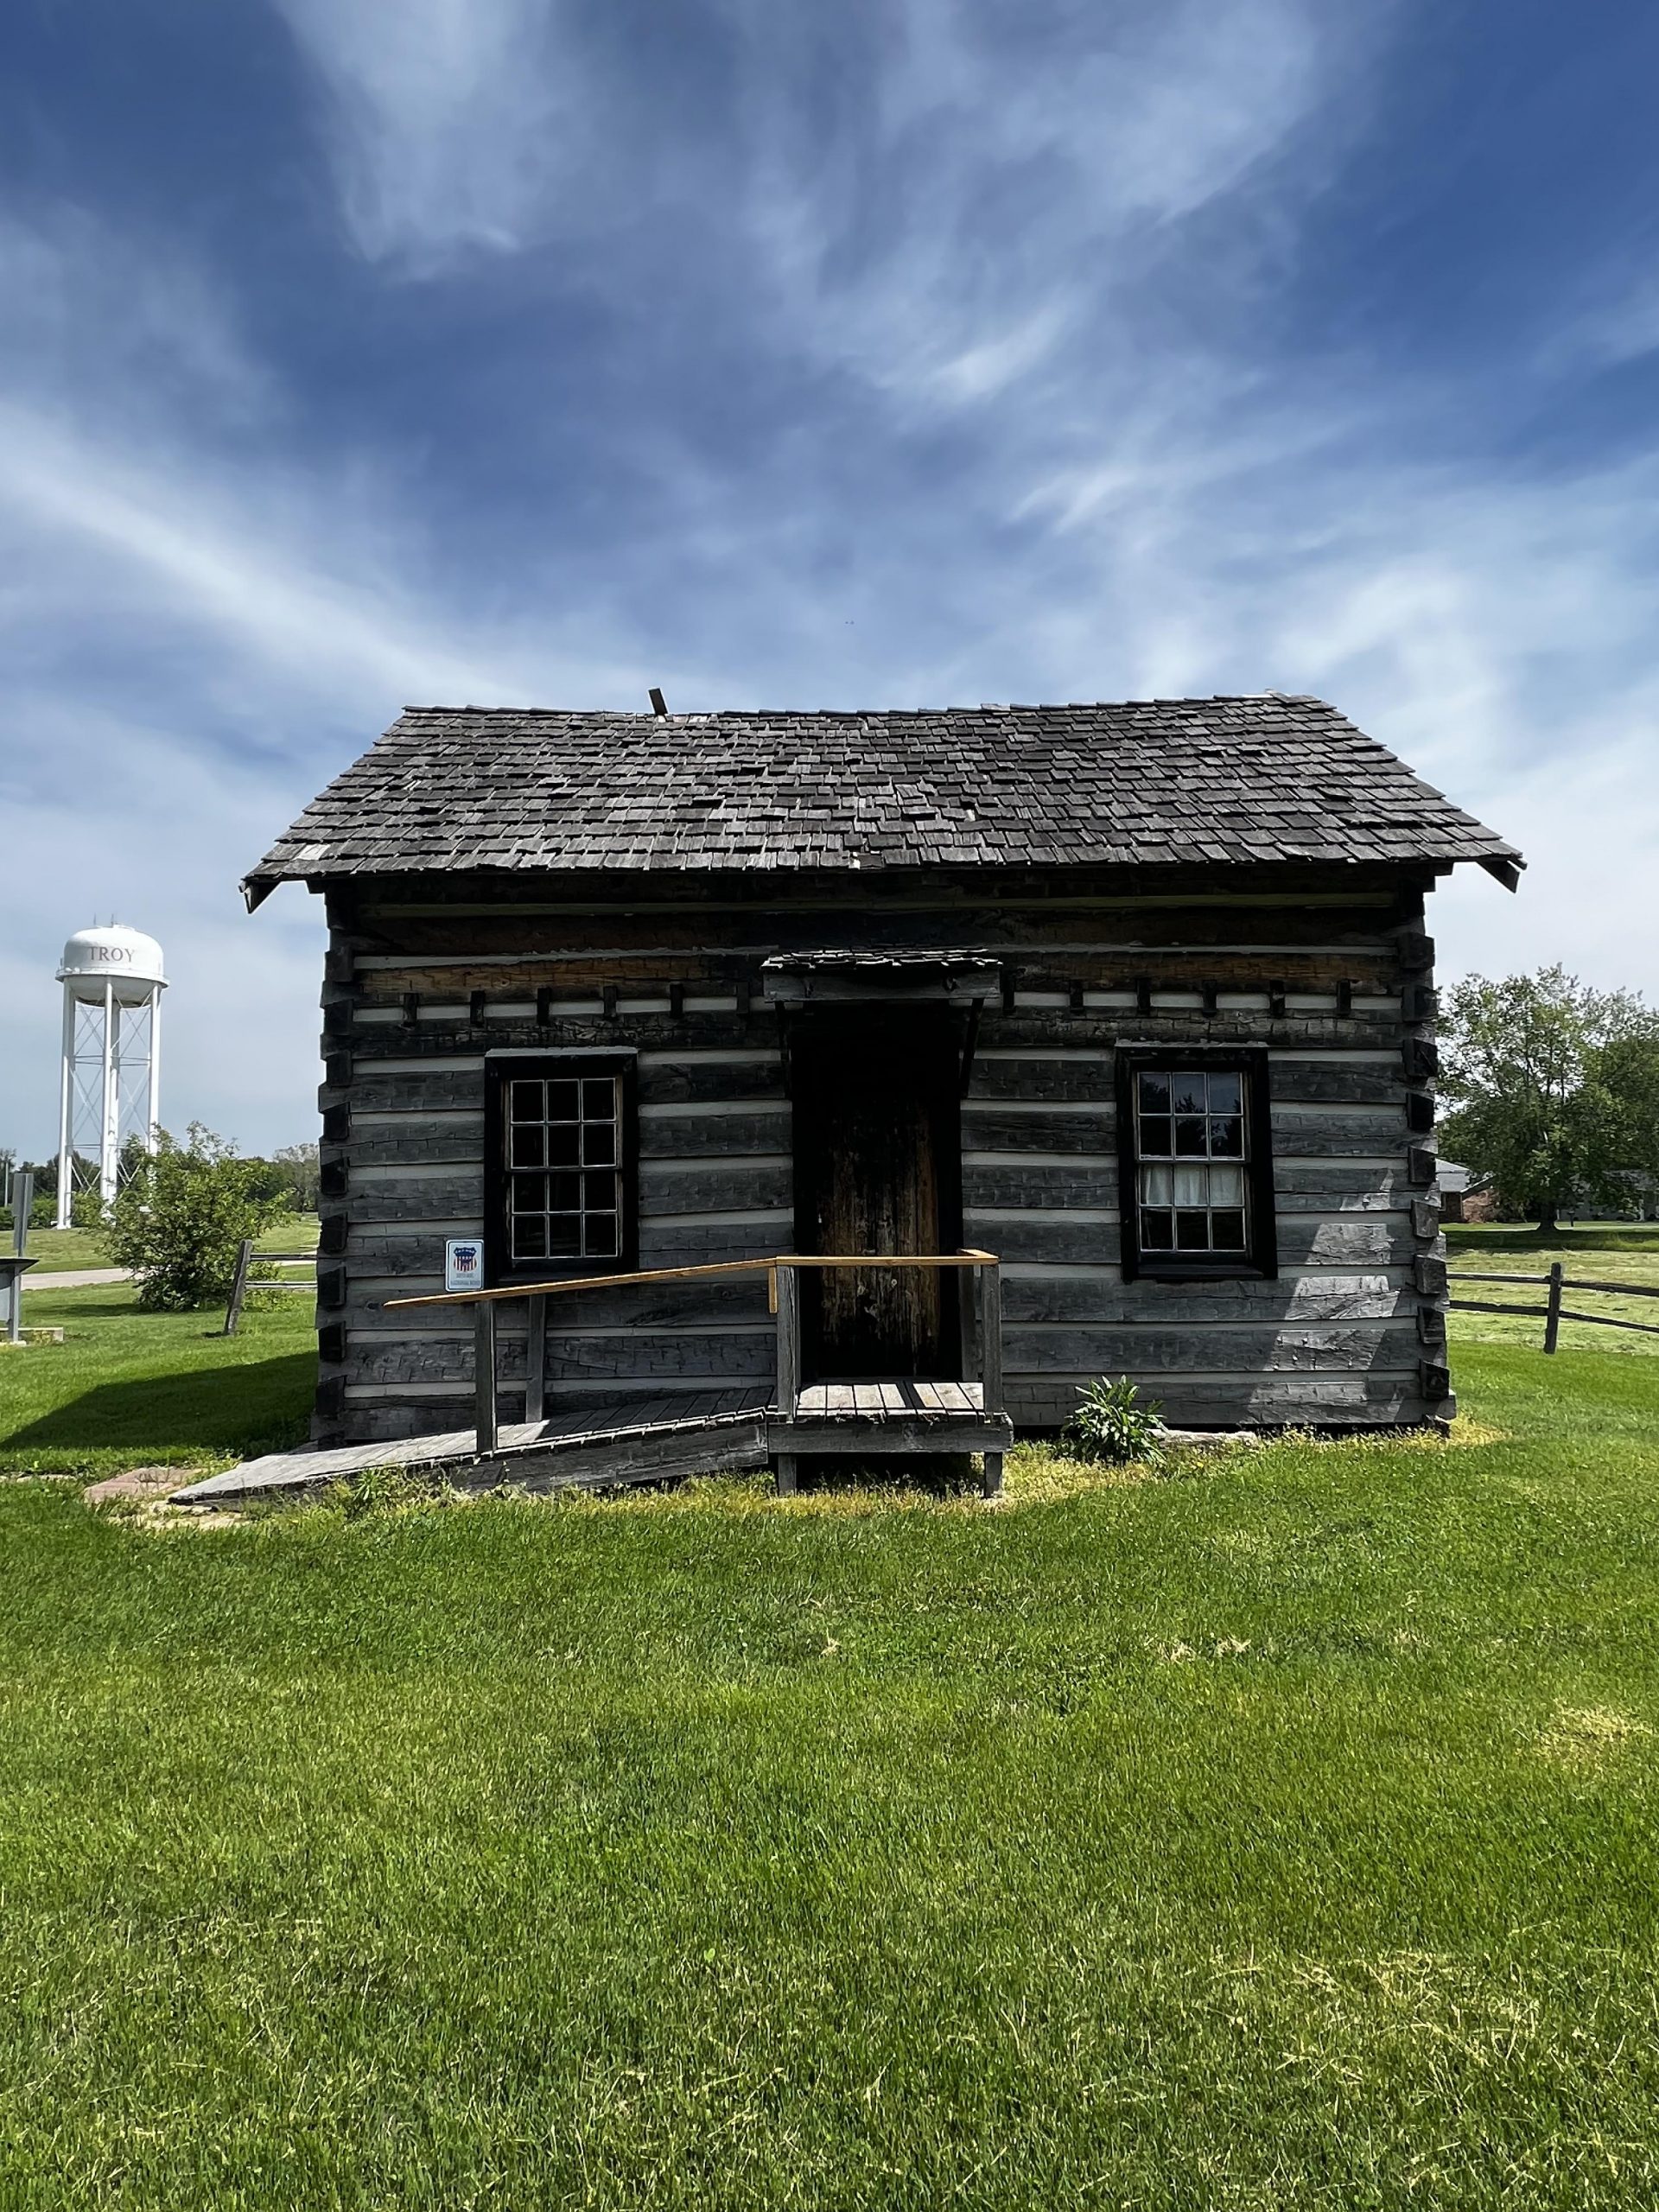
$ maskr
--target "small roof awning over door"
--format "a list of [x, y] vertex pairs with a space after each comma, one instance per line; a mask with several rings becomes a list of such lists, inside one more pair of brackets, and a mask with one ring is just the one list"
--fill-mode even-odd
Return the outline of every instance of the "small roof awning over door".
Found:
[[982, 952], [961, 950], [824, 950], [772, 956], [761, 962], [764, 997], [780, 1005], [857, 1001], [934, 1001], [974, 1006], [1001, 989], [1001, 963]]

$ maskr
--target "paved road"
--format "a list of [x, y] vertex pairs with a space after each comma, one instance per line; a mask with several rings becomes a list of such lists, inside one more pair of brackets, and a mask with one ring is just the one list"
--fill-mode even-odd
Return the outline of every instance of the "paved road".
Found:
[[25, 1294], [45, 1289], [60, 1289], [118, 1284], [130, 1280], [128, 1271], [118, 1268], [93, 1268], [42, 1274], [32, 1271], [22, 1278]]

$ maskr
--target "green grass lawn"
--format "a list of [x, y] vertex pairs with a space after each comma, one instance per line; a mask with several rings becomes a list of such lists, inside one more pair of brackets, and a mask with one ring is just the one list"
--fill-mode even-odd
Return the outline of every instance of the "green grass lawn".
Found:
[[[37, 1262], [37, 1274], [106, 1268], [113, 1265], [100, 1232], [87, 1229], [33, 1230], [29, 1234], [28, 1252]], [[315, 1250], [320, 1225], [316, 1215], [289, 1216], [260, 1236], [256, 1243], [257, 1250], [293, 1252]], [[11, 1249], [9, 1236], [4, 1249]]]
[[[1505, 1284], [1471, 1283], [1459, 1293], [1456, 1278], [1472, 1273], [1539, 1276], [1559, 1261], [1567, 1280], [1646, 1286], [1659, 1293], [1659, 1224], [1594, 1224], [1561, 1229], [1547, 1236], [1529, 1225], [1456, 1225], [1446, 1231], [1453, 1294], [1522, 1307], [1541, 1307], [1547, 1294], [1541, 1282], [1516, 1283], [1512, 1293]], [[1454, 1342], [1510, 1342], [1541, 1348], [1544, 1324], [1536, 1313], [1519, 1313], [1513, 1321], [1503, 1315], [1461, 1313], [1453, 1316]], [[1615, 1330], [1592, 1321], [1562, 1322], [1559, 1341], [1564, 1348], [1659, 1355], [1659, 1335], [1639, 1329]], [[1586, 1294], [1568, 1290], [1562, 1301], [1567, 1308], [1659, 1328], [1659, 1297], [1623, 1297], [1599, 1291]]]
[[223, 1309], [185, 1314], [142, 1314], [127, 1285], [27, 1294], [23, 1318], [29, 1326], [62, 1326], [66, 1341], [0, 1352], [0, 1472], [108, 1474], [137, 1465], [223, 1462], [253, 1450], [291, 1445], [305, 1435], [316, 1371], [314, 1303], [297, 1293], [264, 1293], [244, 1317], [236, 1338], [223, 1337]]
[[[0, 1484], [0, 2202], [8, 2207], [839, 2207], [1648, 2208], [1659, 2189], [1659, 1363], [1613, 1354], [1457, 1346], [1465, 1441], [1273, 1445], [1158, 1480], [1087, 1484], [1022, 1451], [1007, 1508], [812, 1497], [779, 1505], [741, 1483], [625, 1502], [317, 1508], [233, 1527], [159, 1531], [86, 1510], [67, 1483]], [[271, 1313], [238, 1347], [269, 1383], [295, 1324]]]

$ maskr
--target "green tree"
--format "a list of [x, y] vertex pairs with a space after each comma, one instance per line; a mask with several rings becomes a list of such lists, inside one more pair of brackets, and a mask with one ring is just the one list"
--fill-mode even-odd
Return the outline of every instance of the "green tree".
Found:
[[188, 1311], [228, 1297], [240, 1242], [258, 1235], [282, 1210], [281, 1203], [264, 1188], [260, 1163], [237, 1158], [232, 1146], [197, 1122], [190, 1124], [185, 1145], [161, 1130], [155, 1155], [145, 1159], [118, 1192], [110, 1215], [106, 1243], [112, 1261], [133, 1273], [140, 1306], [151, 1311]]
[[1659, 1016], [1630, 992], [1597, 993], [1555, 966], [1499, 981], [1471, 976], [1448, 992], [1443, 1020], [1444, 1092], [1453, 1106], [1440, 1128], [1441, 1149], [1492, 1185], [1500, 1205], [1554, 1230], [1560, 1210], [1573, 1201], [1616, 1205], [1632, 1202], [1633, 1179], [1659, 1168]]
[[272, 1166], [281, 1173], [288, 1204], [299, 1213], [315, 1213], [320, 1203], [320, 1161], [318, 1144], [314, 1141], [280, 1147], [272, 1157]]

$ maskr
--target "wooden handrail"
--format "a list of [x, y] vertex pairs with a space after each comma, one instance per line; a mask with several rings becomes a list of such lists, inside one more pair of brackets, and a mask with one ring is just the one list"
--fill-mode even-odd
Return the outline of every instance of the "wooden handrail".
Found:
[[[524, 1419], [539, 1423], [543, 1414], [546, 1296], [566, 1292], [748, 1274], [768, 1276], [769, 1306], [778, 1319], [777, 1384], [779, 1408], [785, 1419], [793, 1418], [801, 1378], [800, 1312], [795, 1271], [803, 1268], [950, 1268], [975, 1270], [982, 1282], [981, 1351], [982, 1408], [988, 1414], [1001, 1410], [1001, 1372], [1000, 1257], [978, 1249], [966, 1249], [953, 1255], [772, 1255], [747, 1259], [432, 1294], [384, 1301], [385, 1307], [400, 1309], [460, 1305], [474, 1308], [474, 1435], [480, 1457], [494, 1452], [498, 1444], [496, 1304], [517, 1297], [528, 1301]], [[795, 1487], [795, 1460], [791, 1454], [778, 1455], [778, 1491], [785, 1495]], [[226, 1333], [233, 1330], [249, 1257], [245, 1243]], [[987, 1459], [986, 1494], [995, 1495], [1001, 1484], [1001, 1456]]]
[[474, 1304], [524, 1297], [736, 1274], [770, 1272], [779, 1268], [971, 1268], [1001, 1263], [996, 1255], [976, 1249], [965, 1249], [956, 1254], [921, 1255], [872, 1254], [838, 1255], [784, 1254], [675, 1268], [500, 1286], [480, 1290], [427, 1294], [382, 1301], [386, 1310], [457, 1304]]

